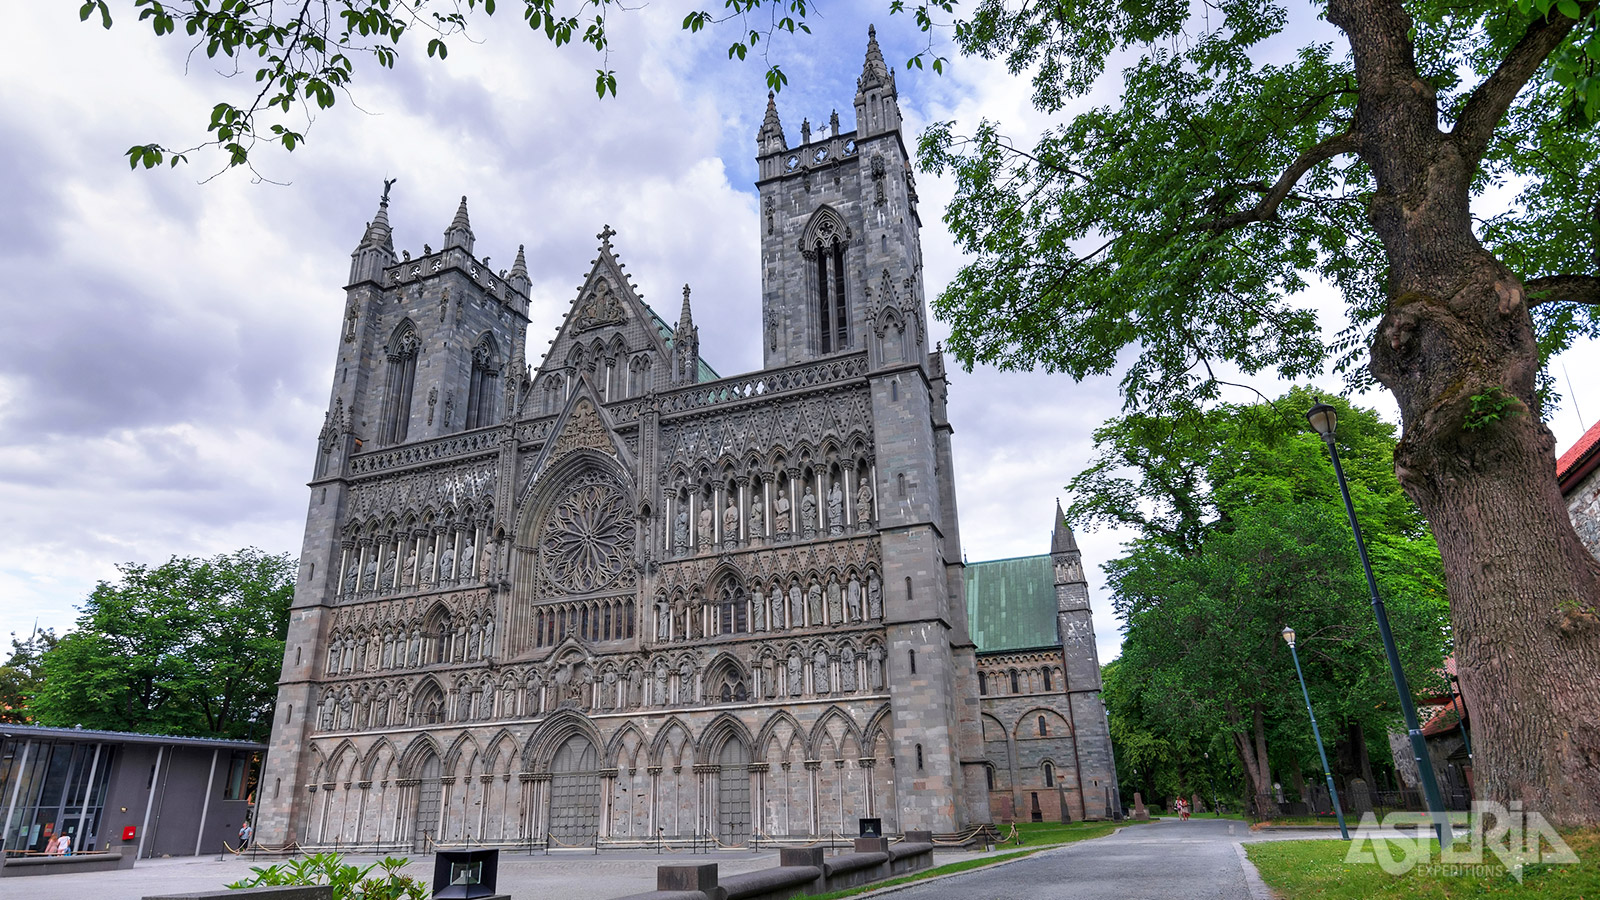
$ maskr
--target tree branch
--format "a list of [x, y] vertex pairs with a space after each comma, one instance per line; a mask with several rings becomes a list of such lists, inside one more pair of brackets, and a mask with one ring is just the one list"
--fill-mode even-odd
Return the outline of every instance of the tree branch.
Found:
[[1357, 151], [1360, 143], [1359, 136], [1352, 130], [1325, 139], [1302, 153], [1282, 174], [1256, 205], [1248, 209], [1202, 223], [1200, 227], [1213, 232], [1221, 232], [1252, 223], [1277, 220], [1277, 209], [1302, 177], [1315, 165], [1328, 159]]
[[1547, 303], [1573, 303], [1600, 306], [1600, 276], [1580, 275], [1559, 275], [1530, 279], [1524, 282], [1530, 308]]
[[1543, 18], [1534, 19], [1494, 72], [1475, 88], [1469, 97], [1451, 134], [1472, 160], [1480, 159], [1496, 129], [1518, 93], [1581, 19], [1595, 8], [1596, 0], [1580, 3], [1580, 18], [1575, 20], [1555, 10]]

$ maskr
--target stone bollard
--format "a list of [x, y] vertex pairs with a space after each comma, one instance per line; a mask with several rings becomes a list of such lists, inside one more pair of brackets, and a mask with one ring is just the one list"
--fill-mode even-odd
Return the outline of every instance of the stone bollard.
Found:
[[720, 900], [725, 897], [725, 893], [718, 885], [718, 866], [714, 863], [689, 865], [662, 865], [657, 867], [657, 890], [673, 892], [686, 891], [699, 891], [710, 900]]
[[907, 830], [904, 835], [906, 843], [932, 843], [933, 839], [933, 833], [929, 830]]
[[860, 853], [873, 852], [887, 853], [889, 846], [888, 838], [877, 837], [854, 838], [854, 852]]
[[1135, 791], [1134, 798], [1134, 810], [1133, 817], [1137, 820], [1144, 821], [1148, 821], [1150, 816], [1141, 793]]

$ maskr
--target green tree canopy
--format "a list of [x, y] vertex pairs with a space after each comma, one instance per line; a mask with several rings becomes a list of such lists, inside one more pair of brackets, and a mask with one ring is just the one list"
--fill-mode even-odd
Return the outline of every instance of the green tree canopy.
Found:
[[119, 567], [120, 580], [99, 583], [84, 603], [75, 627], [43, 656], [44, 684], [31, 708], [40, 724], [197, 736], [264, 739], [269, 732], [277, 680], [282, 662], [296, 564], [285, 554], [269, 555], [252, 548], [208, 559], [175, 557], [156, 567], [130, 563]]
[[[1098, 431], [1100, 455], [1073, 485], [1078, 521], [1132, 523], [1139, 533], [1126, 555], [1106, 566], [1115, 608], [1127, 624], [1117, 681], [1122, 708], [1136, 708], [1148, 732], [1166, 744], [1206, 745], [1198, 736], [1225, 736], [1256, 795], [1270, 794], [1272, 759], [1315, 762], [1316, 756], [1294, 667], [1280, 633], [1286, 625], [1296, 630], [1308, 684], [1326, 725], [1360, 724], [1367, 733], [1381, 735], [1397, 726], [1399, 711], [1354, 545], [1324, 447], [1298, 423], [1311, 397], [1299, 389], [1270, 404], [1221, 407], [1175, 419], [1135, 416], [1114, 421]], [[1341, 453], [1349, 458], [1352, 492], [1367, 523], [1375, 566], [1408, 676], [1424, 692], [1440, 681], [1448, 633], [1448, 609], [1436, 545], [1384, 460], [1392, 453], [1393, 433], [1374, 412], [1341, 404]], [[1129, 515], [1115, 504], [1130, 496], [1144, 497], [1146, 510]]]
[[12, 635], [12, 655], [0, 668], [0, 722], [25, 723], [31, 722], [33, 701], [43, 683], [42, 658], [57, 642], [53, 629], [33, 632], [25, 642]]

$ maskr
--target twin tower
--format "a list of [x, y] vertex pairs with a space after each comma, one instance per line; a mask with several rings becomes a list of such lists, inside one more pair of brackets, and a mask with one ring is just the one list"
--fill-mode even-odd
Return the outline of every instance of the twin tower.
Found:
[[307, 526], [256, 833], [261, 844], [425, 846], [427, 841], [571, 845], [617, 842], [853, 833], [859, 816], [881, 817], [886, 828], [954, 834], [990, 817], [975, 654], [968, 632], [942, 359], [928, 351], [917, 200], [892, 73], [870, 33], [850, 132], [833, 116], [824, 133], [805, 122], [791, 145], [771, 97], [758, 134], [764, 368], [726, 378], [704, 363], [687, 287], [675, 324], [642, 302], [604, 229], [597, 257], [542, 360], [529, 360], [526, 342], [531, 283], [523, 253], [498, 273], [478, 255], [464, 199], [440, 246], [396, 255], [384, 198], [353, 255], [333, 388], [316, 455]]

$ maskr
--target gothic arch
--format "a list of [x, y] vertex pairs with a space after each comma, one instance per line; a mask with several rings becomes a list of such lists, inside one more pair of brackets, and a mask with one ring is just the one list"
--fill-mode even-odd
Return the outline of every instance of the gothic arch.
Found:
[[692, 749], [695, 745], [693, 733], [683, 721], [676, 715], [671, 715], [662, 723], [650, 745], [649, 756], [651, 763], [659, 765], [664, 764], [663, 755], [674, 742], [674, 733], [680, 733], [683, 737], [683, 744]]
[[628, 740], [630, 736], [635, 740], [634, 751], [648, 744], [645, 733], [635, 721], [630, 721], [613, 734], [603, 751], [603, 757], [611, 767], [621, 768], [625, 762], [620, 755], [628, 748]]
[[510, 772], [512, 763], [519, 757], [517, 739], [508, 729], [501, 727], [485, 744], [484, 771], [502, 774]]
[[826, 711], [820, 716], [812, 729], [808, 738], [812, 758], [816, 758], [825, 740], [831, 740], [828, 730], [829, 722], [836, 720], [842, 723], [843, 731], [837, 747], [842, 750], [848, 741], [852, 741], [857, 748], [862, 747], [861, 732], [851, 717], [837, 705], [830, 705]]
[[754, 744], [747, 727], [736, 717], [728, 713], [721, 713], [703, 731], [697, 749], [697, 760], [709, 763], [717, 761], [725, 744], [731, 740], [741, 741], [746, 749], [747, 755], [754, 752]]
[[390, 770], [399, 753], [387, 736], [380, 736], [367, 753], [362, 765], [363, 780], [370, 781], [382, 780], [387, 781], [390, 777]]
[[548, 772], [556, 752], [571, 736], [580, 735], [586, 738], [596, 749], [604, 745], [592, 722], [585, 716], [570, 710], [561, 710], [548, 717], [529, 738], [523, 750], [524, 771], [537, 772]]
[[464, 761], [470, 767], [472, 760], [480, 755], [478, 743], [471, 737], [470, 733], [464, 732], [457, 736], [443, 756], [444, 770], [447, 774], [458, 775], [463, 773], [457, 771]]
[[401, 756], [400, 771], [403, 777], [419, 777], [423, 764], [431, 757], [442, 760], [443, 755], [437, 742], [430, 734], [420, 734], [413, 739]]
[[893, 730], [893, 721], [890, 706], [885, 704], [870, 716], [867, 726], [862, 730], [866, 738], [861, 746], [865, 748], [873, 746], [876, 742], [880, 733], [892, 740]]
[[799, 248], [809, 258], [816, 253], [819, 248], [831, 248], [836, 245], [847, 245], [853, 238], [853, 231], [849, 228], [844, 219], [831, 205], [823, 204], [816, 209], [807, 222], [799, 242]]

